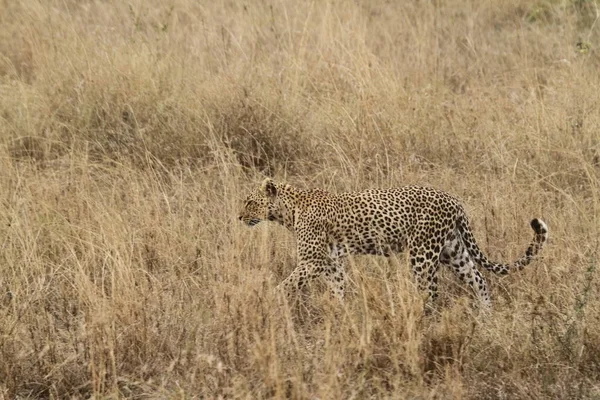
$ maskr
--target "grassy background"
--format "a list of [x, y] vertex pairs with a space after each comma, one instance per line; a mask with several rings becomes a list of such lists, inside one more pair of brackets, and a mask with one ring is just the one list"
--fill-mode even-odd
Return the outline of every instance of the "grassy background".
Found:
[[[0, 0], [0, 398], [236, 398], [600, 398], [600, 300], [598, 287], [600, 248], [600, 32], [596, 0], [386, 2], [382, 1], [191, 1]], [[487, 275], [494, 302], [493, 314], [479, 315], [467, 290], [447, 271], [442, 271], [440, 313], [426, 317], [405, 258], [356, 257], [352, 260], [350, 294], [343, 308], [316, 287], [303, 307], [290, 310], [278, 304], [272, 288], [290, 272], [295, 264], [293, 236], [277, 225], [263, 224], [249, 230], [235, 219], [244, 195], [268, 175], [301, 186], [339, 191], [410, 184], [432, 185], [463, 198], [480, 245], [492, 259], [510, 261], [522, 254], [532, 234], [527, 221], [538, 215], [548, 223], [552, 240], [539, 260], [520, 273], [502, 278]]]

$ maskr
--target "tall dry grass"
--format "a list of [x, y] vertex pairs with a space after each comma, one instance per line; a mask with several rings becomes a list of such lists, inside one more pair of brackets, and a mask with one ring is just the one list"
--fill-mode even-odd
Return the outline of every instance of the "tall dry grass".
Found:
[[[596, 0], [382, 2], [337, 0], [302, 2], [284, 0], [247, 2], [143, 1], [3, 0], [0, 9], [0, 398], [475, 398], [598, 398], [600, 391], [600, 305], [598, 283], [600, 220], [600, 30]], [[267, 174], [300, 186], [340, 191], [414, 183], [439, 187], [462, 197], [481, 245], [492, 259], [511, 260], [521, 255], [531, 235], [527, 222], [536, 215], [547, 220], [552, 238], [542, 257], [518, 275], [488, 278], [494, 301], [493, 313], [480, 315], [466, 289], [444, 270], [438, 312], [426, 317], [404, 258], [357, 257], [352, 260], [350, 293], [343, 307], [331, 301], [318, 284], [300, 308], [279, 305], [272, 288], [294, 268], [294, 236], [269, 223], [249, 230], [235, 219], [242, 197]]]

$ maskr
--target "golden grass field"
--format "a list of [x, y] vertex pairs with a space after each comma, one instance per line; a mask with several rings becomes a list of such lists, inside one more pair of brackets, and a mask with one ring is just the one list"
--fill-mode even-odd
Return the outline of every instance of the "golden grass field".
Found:
[[[66, 398], [207, 399], [219, 398], [368, 399], [600, 399], [600, 6], [596, 0], [275, 1], [111, 0], [0, 0], [0, 399]], [[349, 294], [341, 306], [317, 283], [299, 306], [288, 307], [278, 301], [274, 288], [295, 266], [294, 236], [278, 225], [265, 223], [249, 229], [236, 219], [244, 198], [266, 175], [305, 188], [318, 187], [336, 192], [411, 184], [430, 185], [462, 198], [481, 248], [494, 260], [511, 261], [520, 256], [533, 236], [528, 221], [539, 216], [549, 225], [551, 240], [539, 258], [520, 273], [500, 278], [485, 272], [494, 303], [491, 313], [480, 313], [469, 291], [450, 271], [442, 271], [437, 311], [427, 315], [405, 258], [356, 257], [351, 259]]]

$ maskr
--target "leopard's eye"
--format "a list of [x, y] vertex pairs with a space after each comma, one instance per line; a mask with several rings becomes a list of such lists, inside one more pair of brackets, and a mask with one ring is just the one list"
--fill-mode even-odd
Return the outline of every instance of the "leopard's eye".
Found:
[[253, 201], [252, 200], [248, 200], [247, 202], [246, 200], [245, 207], [246, 208], [247, 208], [253, 204]]

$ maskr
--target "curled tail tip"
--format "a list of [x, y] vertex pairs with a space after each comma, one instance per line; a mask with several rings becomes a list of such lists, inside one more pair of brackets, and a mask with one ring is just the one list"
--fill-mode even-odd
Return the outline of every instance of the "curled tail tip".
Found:
[[540, 219], [536, 218], [534, 218], [531, 222], [531, 226], [537, 235], [546, 235], [548, 232], [548, 228], [545, 222]]

